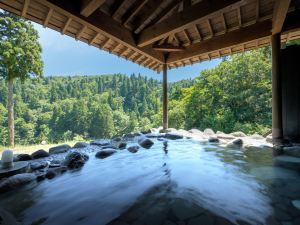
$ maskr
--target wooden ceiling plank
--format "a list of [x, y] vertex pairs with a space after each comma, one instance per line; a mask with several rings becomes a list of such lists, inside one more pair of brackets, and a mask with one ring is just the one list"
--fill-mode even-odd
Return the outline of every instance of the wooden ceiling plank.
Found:
[[80, 14], [86, 17], [90, 16], [93, 13], [104, 4], [106, 0], [82, 0], [81, 7], [81, 9]]
[[110, 38], [108, 38], [100, 44], [101, 48], [105, 48], [108, 43], [110, 40]]
[[138, 0], [137, 4], [131, 9], [126, 12], [124, 16], [124, 19], [122, 23], [126, 26], [129, 22], [143, 7], [147, 2], [149, 0]]
[[254, 40], [268, 36], [271, 34], [270, 29], [272, 25], [270, 21], [264, 21], [248, 27], [242, 28], [238, 30], [227, 33], [226, 35], [216, 36], [214, 38], [189, 46], [182, 52], [178, 52], [174, 54], [170, 53], [167, 63], [172, 63], [193, 57], [199, 55], [231, 47], [236, 45]]
[[289, 7], [291, 0], [277, 0], [275, 2], [273, 14], [272, 27], [272, 34], [276, 34], [281, 32]]
[[234, 6], [238, 5], [245, 4], [244, 0], [238, 1], [240, 0], [233, 0], [221, 1], [213, 0], [209, 1], [205, 0], [198, 3], [187, 9], [173, 15], [161, 22], [143, 30], [140, 34], [138, 42], [138, 46], [141, 47], [148, 45], [169, 35], [173, 33], [179, 32], [185, 29], [198, 23], [204, 19], [208, 19], [211, 15], [223, 10], [223, 11]]
[[48, 24], [49, 20], [50, 20], [53, 13], [53, 9], [51, 8], [49, 8], [49, 10], [43, 24], [43, 25], [45, 28]]
[[68, 27], [72, 20], [72, 19], [70, 16], [67, 20], [67, 21], [64, 26], [61, 32], [63, 35], [65, 33]]
[[111, 52], [114, 52], [117, 48], [121, 46], [120, 42], [119, 44], [118, 42], [111, 50]]

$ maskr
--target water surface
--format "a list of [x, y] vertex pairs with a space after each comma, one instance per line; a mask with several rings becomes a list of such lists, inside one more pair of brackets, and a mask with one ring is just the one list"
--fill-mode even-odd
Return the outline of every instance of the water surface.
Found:
[[144, 224], [148, 225], [165, 224], [201, 224], [205, 225], [214, 224], [300, 224], [300, 211], [293, 207], [292, 200], [300, 199], [300, 175], [294, 171], [274, 166], [272, 154], [269, 150], [244, 152], [238, 149], [226, 149], [216, 145], [206, 144], [190, 140], [184, 140], [168, 141], [167, 147], [160, 141], [156, 141], [152, 148], [147, 150], [142, 148], [135, 154], [123, 150], [105, 159], [95, 159], [94, 154], [98, 147], [89, 148], [90, 159], [81, 170], [69, 171], [53, 179], [31, 184], [12, 192], [0, 196], [0, 206], [10, 212], [23, 224], [65, 225], [70, 224], [74, 225], [81, 224], [95, 225], [108, 224]]

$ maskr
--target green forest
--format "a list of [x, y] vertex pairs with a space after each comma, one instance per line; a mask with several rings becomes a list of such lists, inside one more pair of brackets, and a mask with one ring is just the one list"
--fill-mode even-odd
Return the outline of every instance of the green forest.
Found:
[[[48, 142], [58, 142], [76, 139], [107, 138], [117, 135], [144, 130], [162, 125], [162, 85], [160, 81], [139, 75], [130, 75], [114, 74], [112, 75], [82, 76], [72, 76], [66, 77], [60, 76], [28, 79], [23, 82], [17, 79], [14, 85], [15, 123], [15, 143], [20, 144], [28, 144], [39, 143], [44, 140]], [[196, 79], [169, 83], [169, 127], [189, 129], [194, 128], [204, 129], [208, 127], [225, 132], [230, 132], [239, 130], [249, 134], [254, 133], [264, 134], [271, 128], [271, 72], [270, 49], [264, 48], [223, 59], [219, 65], [212, 69], [202, 71]], [[7, 113], [7, 81], [3, 78], [0, 82], [0, 145], [8, 145]]]

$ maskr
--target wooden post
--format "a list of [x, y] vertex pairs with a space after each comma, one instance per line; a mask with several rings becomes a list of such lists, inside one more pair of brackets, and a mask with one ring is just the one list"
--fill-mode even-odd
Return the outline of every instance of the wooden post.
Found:
[[163, 65], [163, 130], [169, 129], [168, 128], [168, 92], [167, 69], [167, 65], [166, 60], [167, 56], [165, 56], [165, 63]]
[[282, 119], [282, 89], [281, 84], [280, 59], [280, 48], [281, 42], [280, 37], [280, 33], [278, 33], [271, 36], [272, 42], [272, 131], [273, 141], [279, 141], [283, 138]]

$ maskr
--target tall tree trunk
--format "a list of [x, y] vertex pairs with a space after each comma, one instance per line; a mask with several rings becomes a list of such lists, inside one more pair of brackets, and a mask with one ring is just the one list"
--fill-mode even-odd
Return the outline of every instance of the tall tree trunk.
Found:
[[8, 80], [8, 100], [7, 98], [8, 105], [8, 119], [9, 137], [9, 146], [15, 147], [14, 146], [14, 109], [13, 92], [13, 82], [14, 82], [13, 78]]

